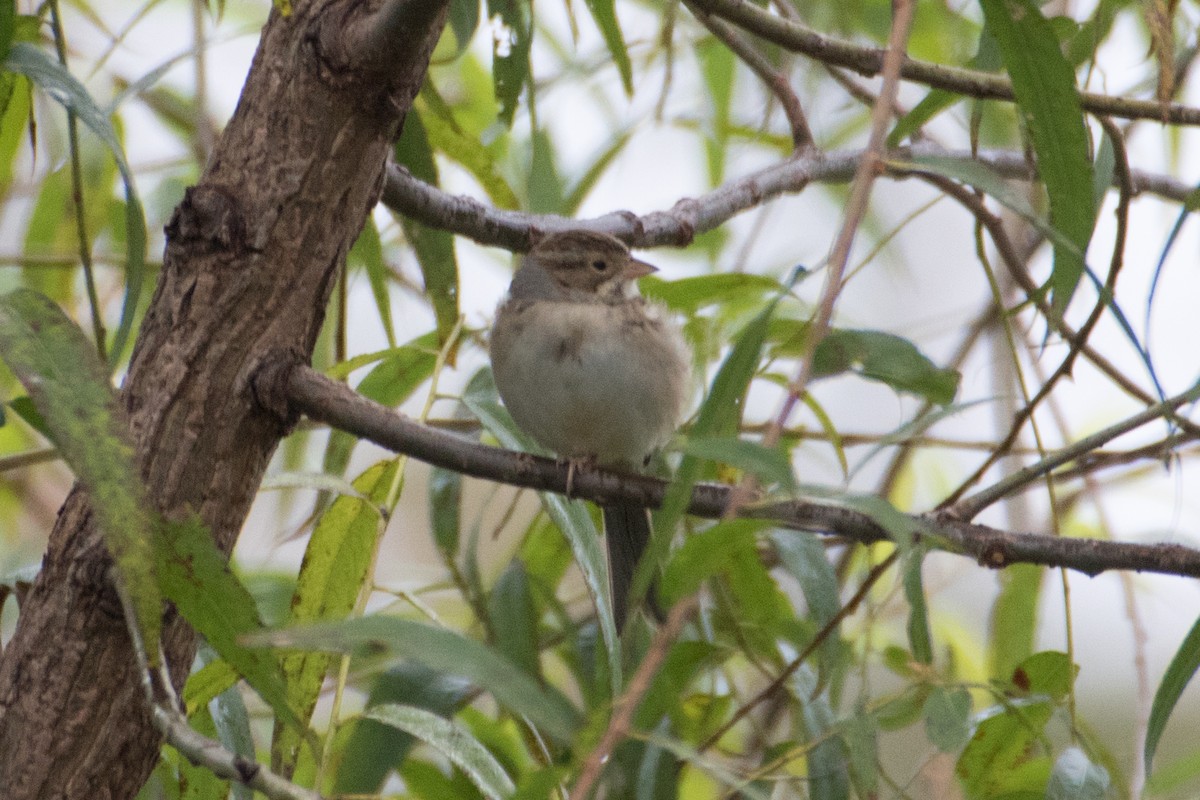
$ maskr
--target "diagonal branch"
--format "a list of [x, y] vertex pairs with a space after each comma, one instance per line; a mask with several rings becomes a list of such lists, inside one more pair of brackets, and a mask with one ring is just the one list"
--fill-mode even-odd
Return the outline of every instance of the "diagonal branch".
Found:
[[[661, 479], [596, 469], [575, 469], [569, 477], [568, 464], [484, 445], [419, 424], [362, 396], [306, 367], [275, 364], [259, 373], [254, 383], [259, 397], [282, 397], [291, 410], [425, 462], [470, 476], [538, 490], [567, 494], [569, 480], [571, 496], [602, 503], [627, 502], [659, 508], [669, 485]], [[897, 536], [928, 537], [939, 550], [973, 557], [985, 567], [1000, 568], [1016, 562], [1069, 568], [1091, 575], [1114, 569], [1200, 577], [1200, 551], [1174, 544], [1137, 544], [1003, 531], [963, 521], [948, 513], [891, 514], [887, 530], [868, 513], [852, 506], [802, 500], [750, 504], [740, 509], [739, 516], [769, 520], [782, 528], [836, 535], [862, 543], [894, 540]], [[729, 503], [731, 486], [701, 484], [696, 487], [687, 513], [709, 519], [721, 519]]]

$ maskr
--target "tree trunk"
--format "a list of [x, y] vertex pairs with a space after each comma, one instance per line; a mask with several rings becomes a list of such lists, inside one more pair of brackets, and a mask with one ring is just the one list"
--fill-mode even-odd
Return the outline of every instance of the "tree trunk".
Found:
[[[168, 226], [164, 267], [139, 335], [122, 395], [147, 492], [157, 510], [173, 519], [197, 511], [224, 552], [231, 551], [272, 452], [289, 425], [287, 414], [254, 394], [254, 378], [267, 365], [308, 361], [338, 272], [380, 190], [386, 154], [418, 89], [445, 18], [447, 1], [391, 0], [390, 33], [367, 42], [391, 48], [370, 67], [356, 66], [362, 35], [371, 32], [370, 1], [312, 0], [296, 4], [291, 17], [271, 13], [238, 105], [198, 185], [189, 189]], [[60, 512], [38, 579], [23, 604], [15, 636], [0, 660], [0, 797], [10, 800], [33, 798], [128, 798], [139, 789], [157, 760], [160, 738], [152, 726], [116, 594], [109, 579], [110, 562], [85, 494], [76, 487]], [[167, 613], [163, 642], [176, 684], [182, 684], [195, 654], [195, 635], [176, 615]]]

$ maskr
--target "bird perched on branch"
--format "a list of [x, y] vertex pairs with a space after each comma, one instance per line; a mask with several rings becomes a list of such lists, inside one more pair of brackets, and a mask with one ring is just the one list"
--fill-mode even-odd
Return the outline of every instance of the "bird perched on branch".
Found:
[[[635, 280], [658, 270], [632, 256], [622, 241], [606, 234], [579, 230], [545, 235], [524, 257], [497, 315], [491, 335], [490, 354], [497, 390], [516, 423], [543, 446], [572, 461], [622, 469], [637, 469], [668, 440], [680, 421], [689, 381], [689, 355], [679, 331], [663, 317], [662, 310], [637, 294]], [[632, 504], [602, 505], [615, 619], [619, 629], [625, 622], [634, 570], [651, 536], [648, 509]]]

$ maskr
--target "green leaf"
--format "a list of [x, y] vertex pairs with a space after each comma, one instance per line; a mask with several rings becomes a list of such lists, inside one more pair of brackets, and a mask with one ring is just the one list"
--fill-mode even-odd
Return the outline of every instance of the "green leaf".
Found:
[[479, 24], [480, 14], [480, 0], [452, 0], [448, 17], [448, 24], [455, 37], [457, 45], [457, 55], [461, 55], [467, 48]]
[[725, 464], [750, 473], [759, 478], [765, 487], [777, 485], [785, 492], [792, 493], [798, 489], [788, 450], [781, 444], [773, 448], [768, 448], [757, 442], [733, 438], [703, 438], [689, 437], [683, 448], [684, 452], [693, 457]]
[[882, 383], [898, 391], [915, 395], [940, 405], [951, 404], [957, 392], [961, 376], [954, 370], [938, 368], [910, 341], [892, 334], [871, 330], [835, 329], [830, 331], [819, 344], [813, 362], [813, 376], [817, 378], [847, 372], [852, 372], [866, 379]]
[[807, 757], [813, 800], [848, 800], [850, 793], [848, 747], [839, 732], [836, 718], [825, 695], [815, 695], [817, 684], [816, 676], [810, 666], [802, 665], [789, 683], [789, 688], [800, 703], [805, 736], [808, 742], [815, 742]]
[[1079, 668], [1071, 662], [1069, 656], [1065, 653], [1053, 651], [1043, 651], [1032, 655], [1022, 661], [1013, 672], [1012, 682], [1019, 690], [1030, 695], [1044, 695], [1058, 701], [1066, 697], [1070, 692]]
[[377, 228], [372, 218], [368, 217], [363, 229], [349, 252], [347, 259], [350, 266], [361, 266], [367, 274], [380, 320], [390, 347], [396, 347], [395, 331], [392, 319], [387, 265], [384, 260], [382, 245]]
[[428, 497], [431, 523], [434, 541], [447, 559], [455, 557], [459, 548], [459, 535], [461, 527], [461, 512], [463, 477], [461, 473], [452, 470], [435, 467], [430, 470]]
[[365, 397], [386, 406], [392, 407], [403, 403], [432, 373], [437, 361], [437, 339], [435, 333], [427, 333], [390, 352], [358, 384], [357, 391]]
[[493, 33], [493, 80], [495, 97], [500, 104], [499, 120], [506, 126], [511, 127], [520, 93], [531, 76], [529, 56], [533, 30], [529, 0], [487, 0], [488, 16], [495, 26]]
[[710, 115], [712, 129], [707, 131], [704, 139], [710, 185], [715, 186], [722, 182], [725, 173], [736, 62], [733, 52], [721, 42], [713, 38], [704, 38], [694, 49], [699, 60], [707, 91], [705, 95], [712, 105]]
[[1044, 570], [1040, 565], [1026, 564], [1014, 564], [999, 573], [1001, 589], [993, 606], [990, 617], [991, 627], [989, 646], [990, 674], [997, 679], [1007, 679], [1018, 665], [1033, 653], [1037, 623], [1037, 617]]
[[413, 735], [442, 753], [471, 780], [487, 798], [506, 798], [515, 791], [515, 785], [496, 758], [474, 737], [469, 729], [462, 725], [419, 708], [393, 704], [373, 707], [364, 717], [386, 724]]
[[163, 595], [174, 604], [180, 613], [222, 658], [231, 665], [270, 706], [277, 716], [300, 728], [304, 728], [289, 704], [279, 664], [271, 654], [241, 645], [239, 637], [262, 629], [253, 597], [230, 570], [225, 556], [216, 547], [207, 528], [197, 521], [165, 523], [161, 535], [155, 538], [156, 563]]
[[887, 137], [887, 148], [897, 148], [903, 140], [918, 130], [931, 119], [962, 100], [963, 96], [958, 93], [942, 89], [932, 89], [923, 99], [898, 121]]
[[924, 553], [923, 547], [909, 547], [904, 563], [903, 587], [906, 599], [909, 605], [909, 614], [907, 629], [910, 647], [914, 658], [922, 664], [931, 664], [933, 660], [933, 649], [928, 617], [928, 613], [921, 572]]
[[387, 655], [419, 662], [434, 670], [467, 678], [492, 694], [498, 702], [517, 714], [526, 716], [546, 734], [561, 742], [571, 741], [582, 721], [580, 714], [562, 694], [549, 685], [543, 686], [502, 655], [478, 642], [468, 639], [453, 631], [399, 618], [376, 615], [334, 623], [321, 623], [276, 631], [252, 637], [253, 641], [274, 646], [351, 652], [374, 656]]
[[[791, 531], [777, 531], [770, 536], [781, 564], [798, 582], [810, 615], [818, 628], [822, 628], [837, 615], [841, 606], [839, 587], [836, 573], [819, 538], [814, 534]], [[830, 674], [838, 658], [838, 644], [840, 625], [829, 634], [820, 650], [821, 668], [826, 675]]]
[[155, 573], [153, 522], [142, 483], [134, 465], [134, 452], [104, 366], [98, 362], [96, 351], [76, 325], [50, 300], [32, 291], [19, 289], [0, 298], [0, 355], [28, 391], [59, 452], [88, 492], [101, 532], [118, 568], [118, 589], [134, 615], [150, 667], [159, 665], [162, 604]]
[[[413, 248], [422, 272], [426, 291], [433, 305], [437, 326], [438, 342], [445, 342], [458, 321], [458, 272], [453, 235], [444, 230], [423, 225], [401, 216], [400, 221], [406, 237]], [[438, 175], [421, 113], [410, 113], [407, 117], [400, 137], [395, 146], [394, 151], [397, 162], [407, 167], [414, 176], [433, 185], [438, 184]]]
[[[179, 762], [179, 770], [180, 800], [225, 800], [228, 796], [230, 787], [228, 782], [219, 778], [207, 767], [195, 765], [188, 759], [180, 757]], [[192, 728], [202, 735], [213, 738], [218, 734], [214, 719], [206, 706], [189, 721]]]
[[16, 154], [26, 132], [31, 110], [31, 100], [28, 80], [23, 77], [0, 70], [0, 192], [6, 192], [12, 180], [12, 169]]
[[702, 532], [691, 535], [673, 555], [664, 572], [662, 586], [664, 596], [672, 601], [676, 601], [695, 592], [705, 580], [715, 575], [726, 573], [733, 569], [736, 561], [747, 554], [757, 558], [756, 540], [758, 532], [767, 527], [768, 523], [759, 520], [735, 519], [720, 522]]
[[965, 689], [952, 689], [938, 686], [933, 688], [926, 700], [924, 708], [925, 728], [929, 741], [945, 753], [957, 753], [967, 742], [971, 734], [970, 714], [971, 710], [971, 700], [969, 692]]
[[53, 440], [53, 435], [49, 427], [34, 403], [33, 399], [28, 396], [21, 396], [11, 400], [8, 404], [12, 411], [34, 429], [48, 439]]
[[[291, 604], [290, 624], [340, 619], [351, 613], [367, 582], [377, 543], [385, 524], [379, 508], [385, 501], [395, 475], [396, 461], [390, 460], [371, 466], [352, 485], [360, 496], [339, 496], [319, 519], [308, 542]], [[310, 719], [322, 685], [333, 659], [330, 653], [286, 653], [281, 660], [289, 704], [306, 723]], [[295, 766], [301, 740], [295, 731], [276, 722], [272, 747], [273, 767], [289, 776]]]
[[488, 613], [497, 647], [502, 653], [532, 676], [541, 679], [541, 674], [537, 633], [537, 615], [524, 565], [518, 558], [509, 563], [489, 594], [487, 603]]
[[1013, 704], [981, 722], [957, 762], [956, 771], [969, 797], [1005, 797], [1007, 792], [1020, 797], [1019, 792], [1025, 792], [1034, 797], [1041, 797], [1051, 772], [1051, 763], [1047, 757], [1038, 754], [1038, 743], [1053, 712], [1053, 706], [1046, 701], [1021, 705]]
[[627, 95], [632, 95], [633, 91], [631, 64], [622, 33], [616, 16], [614, 0], [587, 0], [587, 7], [600, 30], [620, 75], [623, 87]]
[[[7, 58], [12, 41], [17, 16], [15, 0], [0, 0], [0, 60]], [[3, 112], [3, 104], [0, 104], [0, 112]]]
[[1109, 795], [1110, 781], [1108, 773], [1103, 766], [1092, 762], [1079, 747], [1069, 747], [1063, 751], [1055, 762], [1045, 793], [1046, 800], [1105, 800]]
[[109, 350], [110, 368], [120, 362], [131, 332], [144, 275], [146, 232], [144, 213], [135, 186], [132, 172], [127, 164], [121, 144], [112, 125], [82, 84], [48, 54], [28, 43], [18, 42], [13, 45], [4, 66], [10, 70], [23, 74], [55, 100], [70, 110], [99, 137], [112, 153], [123, 180], [125, 189], [126, 261], [125, 292], [120, 321]]
[[[379, 793], [388, 774], [395, 766], [403, 763], [415, 742], [412, 735], [367, 718], [360, 718], [349, 723], [353, 727], [347, 739], [339, 766], [333, 794], [340, 796], [354, 794], [368, 795]], [[449, 716], [470, 697], [471, 684], [461, 678], [430, 669], [422, 664], [405, 663], [385, 672], [378, 677], [370, 692], [367, 702], [367, 708], [393, 703], [424, 709], [440, 716]]]
[[[594, 522], [581, 502], [568, 500], [560, 495], [552, 493], [538, 493], [544, 509], [569, 543], [595, 607], [609, 665], [611, 686], [614, 696], [619, 692], [622, 665], [620, 641], [615, 625], [606, 557], [601, 547], [601, 539]], [[540, 453], [540, 448], [518, 428], [507, 411], [499, 403], [490, 369], [482, 369], [472, 377], [463, 396], [463, 402], [477, 417], [486, 429], [506, 448]]]
[[1082, 261], [1084, 251], [1078, 248], [1077, 244], [1051, 223], [1031, 205], [1026, 195], [1014, 189], [1013, 185], [987, 164], [942, 156], [921, 156], [908, 161], [888, 161], [889, 165], [897, 169], [928, 172], [950, 178], [971, 186], [991, 196], [1004, 206], [1031, 224], [1058, 249], [1070, 250]]
[[[429, 147], [461, 165], [477, 180], [495, 206], [504, 209], [518, 209], [519, 202], [511, 187], [499, 172], [492, 154], [483, 144], [480, 136], [463, 130], [459, 125], [453, 111], [436, 91], [432, 83], [427, 82], [421, 91], [416, 105]], [[429, 178], [421, 177], [428, 182]]]
[[995, 38], [1012, 81], [1013, 91], [1037, 155], [1038, 170], [1048, 192], [1051, 223], [1074, 245], [1070, 248], [1055, 245], [1054, 265], [1050, 279], [1053, 307], [1060, 316], [1064, 312], [1083, 273], [1084, 258], [1095, 222], [1092, 164], [1090, 160], [1088, 136], [1072, 67], [1065, 58], [1056, 34], [1033, 0], [980, 0], [989, 32]]
[[667, 281], [655, 276], [649, 276], [639, 281], [639, 288], [645, 297], [663, 303], [674, 312], [689, 316], [696, 314], [702, 308], [736, 301], [758, 304], [770, 295], [783, 291], [781, 284], [775, 278], [751, 273], [716, 273], [708, 275], [696, 276]]
[[1198, 619], [1186, 636], [1170, 663], [1157, 690], [1153, 701], [1147, 726], [1144, 754], [1145, 771], [1150, 774], [1154, 755], [1169, 718], [1185, 688], [1200, 667], [1200, 619]]
[[530, 142], [531, 153], [527, 187], [529, 211], [536, 213], [564, 213], [566, 204], [566, 191], [564, 181], [556, 164], [555, 143], [544, 129], [539, 129], [532, 132]]

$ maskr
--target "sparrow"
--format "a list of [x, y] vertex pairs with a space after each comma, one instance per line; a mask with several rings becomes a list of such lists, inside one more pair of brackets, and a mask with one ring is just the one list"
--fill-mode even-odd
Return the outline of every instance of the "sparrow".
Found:
[[[498, 310], [490, 336], [489, 352], [497, 391], [517, 425], [540, 444], [568, 461], [636, 471], [668, 440], [682, 419], [689, 384], [690, 356], [679, 330], [664, 317], [663, 309], [647, 301], [636, 292], [635, 281], [658, 270], [632, 256], [624, 243], [604, 233], [579, 230], [547, 234], [525, 255]], [[619, 631], [625, 621], [634, 571], [651, 535], [648, 508], [632, 504], [602, 505], [615, 623]]]

